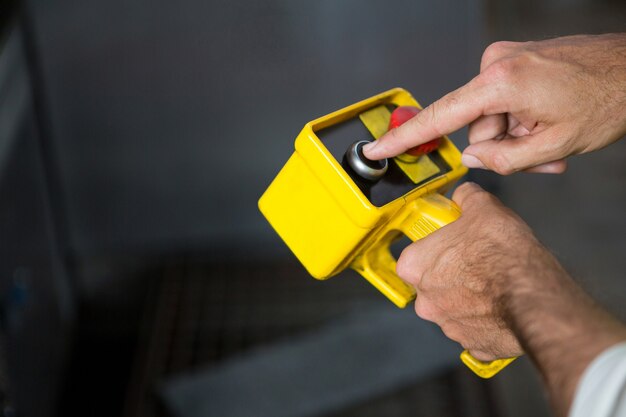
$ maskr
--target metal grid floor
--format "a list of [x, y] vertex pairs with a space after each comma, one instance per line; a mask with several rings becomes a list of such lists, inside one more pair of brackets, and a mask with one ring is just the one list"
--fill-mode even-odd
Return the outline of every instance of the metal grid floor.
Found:
[[[125, 410], [125, 416], [160, 417], [169, 415], [167, 409], [159, 400], [155, 392], [158, 383], [169, 376], [217, 363], [262, 345], [268, 345], [305, 332], [342, 315], [379, 302], [385, 302], [381, 295], [355, 274], [346, 272], [328, 282], [320, 282], [313, 279], [295, 262], [276, 264], [209, 263], [190, 258], [164, 263], [154, 269], [153, 273], [158, 279], [153, 280], [145, 307]], [[368, 401], [335, 411], [320, 417], [351, 416], [424, 416], [436, 417], [459, 416], [496, 416], [487, 383], [472, 376], [464, 369], [458, 368], [424, 381], [419, 381]]]

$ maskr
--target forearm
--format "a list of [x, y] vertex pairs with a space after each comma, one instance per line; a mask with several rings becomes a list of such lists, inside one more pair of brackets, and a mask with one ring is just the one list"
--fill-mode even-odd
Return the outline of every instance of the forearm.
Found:
[[537, 279], [522, 281], [534, 283], [523, 285], [511, 285], [505, 293], [502, 304], [506, 310], [505, 317], [525, 350], [533, 360], [540, 371], [548, 388], [553, 406], [559, 416], [566, 416], [570, 406], [580, 377], [592, 360], [609, 347], [626, 339], [626, 328], [600, 307], [577, 286], [553, 257], [542, 248], [533, 248], [529, 254], [529, 263], [534, 264], [526, 271], [534, 271], [540, 275]]
[[612, 88], [606, 90], [603, 105], [610, 109], [607, 117], [606, 124], [610, 125], [614, 123], [617, 125], [615, 129], [616, 135], [615, 140], [622, 138], [626, 133], [626, 33], [617, 33], [613, 34], [601, 35], [607, 39], [605, 49], [598, 52], [603, 58], [599, 60], [598, 64], [604, 67], [604, 78], [610, 81]]
[[562, 417], [567, 414], [580, 377], [590, 362], [609, 346], [626, 339], [626, 329], [616, 320], [594, 303], [573, 281], [547, 249], [537, 241], [531, 230], [517, 215], [475, 184], [467, 183], [457, 188], [452, 198], [461, 208], [463, 215], [453, 223], [407, 247], [398, 260], [397, 271], [400, 277], [415, 287], [418, 293], [415, 308], [418, 317], [437, 323], [448, 337], [458, 342], [478, 359], [485, 361], [528, 353], [543, 375], [557, 414]]

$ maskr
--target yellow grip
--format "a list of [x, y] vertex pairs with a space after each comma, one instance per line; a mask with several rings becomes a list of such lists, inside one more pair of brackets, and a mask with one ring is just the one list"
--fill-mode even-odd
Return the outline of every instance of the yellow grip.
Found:
[[[416, 298], [415, 290], [396, 275], [396, 261], [389, 251], [389, 246], [397, 238], [400, 231], [413, 241], [420, 239], [457, 219], [461, 214], [459, 207], [452, 201], [441, 195], [435, 193], [419, 198], [408, 203], [400, 212], [395, 214], [388, 224], [377, 235], [375, 240], [364, 254], [356, 257], [351, 266], [399, 307], [403, 308]], [[467, 350], [461, 354], [461, 360], [477, 375], [483, 378], [491, 378], [516, 358], [501, 359], [490, 362], [482, 362], [472, 356]]]
[[460, 358], [465, 365], [469, 368], [477, 375], [482, 378], [487, 379], [491, 378], [517, 358], [515, 357], [511, 358], [499, 359], [489, 362], [483, 362], [473, 357], [466, 349], [461, 353]]

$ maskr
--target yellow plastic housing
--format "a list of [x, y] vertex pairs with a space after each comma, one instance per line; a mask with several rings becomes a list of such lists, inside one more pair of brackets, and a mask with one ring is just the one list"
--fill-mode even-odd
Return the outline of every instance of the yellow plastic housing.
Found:
[[[349, 267], [358, 272], [399, 307], [404, 307], [415, 298], [415, 290], [399, 278], [395, 271], [396, 261], [388, 250], [391, 243], [403, 234], [415, 241], [457, 219], [461, 214], [457, 205], [442, 195], [468, 171], [461, 163], [461, 154], [447, 137], [442, 138], [438, 152], [451, 169], [381, 207], [377, 207], [372, 204], [316, 135], [320, 130], [354, 118], [366, 111], [385, 104], [400, 106], [420, 106], [405, 89], [396, 88], [359, 102], [307, 123], [295, 140], [295, 151], [259, 200], [259, 208], [268, 221], [312, 276], [321, 280], [329, 278]], [[482, 377], [493, 375], [501, 369], [498, 360], [485, 365], [473, 358], [473, 370]]]
[[[450, 172], [381, 207], [372, 205], [355, 183], [317, 137], [315, 132], [355, 117], [369, 108], [388, 103], [398, 105], [419, 105], [406, 90], [397, 88], [362, 101], [308, 123], [295, 140], [295, 151], [259, 201], [259, 209], [312, 276], [318, 279], [326, 279], [344, 270], [359, 253], [374, 242], [379, 233], [397, 212], [421, 196], [438, 191], [443, 192], [467, 171], [461, 164], [459, 152], [446, 137], [443, 141], [439, 151], [452, 168]], [[397, 302], [403, 306], [412, 300], [412, 296]]]

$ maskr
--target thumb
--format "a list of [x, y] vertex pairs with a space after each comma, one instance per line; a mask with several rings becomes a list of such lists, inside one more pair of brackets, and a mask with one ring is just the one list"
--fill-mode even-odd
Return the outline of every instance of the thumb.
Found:
[[486, 197], [491, 195], [477, 184], [472, 182], [465, 182], [456, 188], [452, 196], [452, 200], [460, 207], [462, 211], [466, 211], [470, 205], [470, 201], [477, 198], [481, 198]]
[[502, 175], [508, 175], [515, 172], [535, 167], [550, 162], [562, 159], [564, 155], [560, 155], [554, 145], [554, 140], [544, 132], [540, 134], [515, 138], [495, 139], [476, 143], [469, 146], [463, 152], [462, 161], [464, 165], [470, 168], [486, 168]]

